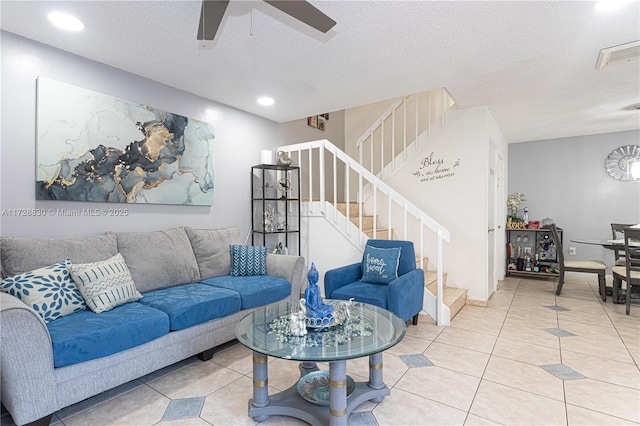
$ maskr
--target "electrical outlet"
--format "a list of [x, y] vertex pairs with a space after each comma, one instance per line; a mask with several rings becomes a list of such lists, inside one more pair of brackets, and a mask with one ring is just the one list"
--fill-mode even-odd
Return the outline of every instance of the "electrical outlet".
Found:
[[576, 247], [569, 247], [569, 255], [574, 255], [575, 257], [576, 253]]

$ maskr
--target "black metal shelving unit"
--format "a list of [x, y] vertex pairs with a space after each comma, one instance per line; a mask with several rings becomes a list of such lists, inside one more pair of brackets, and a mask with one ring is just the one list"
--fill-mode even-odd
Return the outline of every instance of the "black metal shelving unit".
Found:
[[270, 248], [269, 252], [273, 251], [278, 244], [282, 245], [285, 250], [286, 254], [300, 255], [301, 249], [300, 226], [300, 168], [296, 166], [262, 164], [251, 167], [252, 219], [252, 244], [260, 243]]

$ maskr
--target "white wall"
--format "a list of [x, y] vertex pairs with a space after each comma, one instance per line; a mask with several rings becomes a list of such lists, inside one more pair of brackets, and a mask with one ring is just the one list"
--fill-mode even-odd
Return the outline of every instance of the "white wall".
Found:
[[[127, 231], [164, 229], [181, 225], [206, 228], [238, 226], [244, 236], [250, 228], [250, 166], [260, 163], [260, 149], [275, 149], [278, 145], [276, 123], [132, 74], [7, 33], [2, 31], [1, 98], [0, 209], [60, 208], [65, 209], [124, 207], [131, 213], [126, 217], [28, 217], [0, 216], [0, 235], [61, 238], [101, 233], [107, 230]], [[35, 152], [36, 78], [40, 75], [178, 114], [212, 123], [215, 129], [214, 152], [214, 201], [211, 207], [168, 205], [112, 204], [35, 200]]]
[[[640, 144], [640, 131], [626, 131], [622, 132], [519, 143], [509, 145], [509, 193], [522, 192], [527, 199], [520, 207], [528, 207], [530, 220], [540, 220], [547, 217], [552, 218], [564, 231], [563, 235], [565, 259], [574, 260], [599, 259], [612, 266], [614, 258], [612, 252], [599, 246], [571, 243], [570, 239], [611, 239], [610, 223], [640, 223], [640, 182], [624, 182], [616, 180], [608, 175], [604, 166], [605, 159], [616, 147]], [[568, 256], [568, 246], [576, 247], [576, 256]]]

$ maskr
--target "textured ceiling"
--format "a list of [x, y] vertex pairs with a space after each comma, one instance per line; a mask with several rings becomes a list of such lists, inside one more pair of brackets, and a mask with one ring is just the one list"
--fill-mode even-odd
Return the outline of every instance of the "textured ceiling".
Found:
[[[278, 122], [284, 122], [324, 112], [335, 111], [444, 86], [462, 108], [487, 105], [509, 142], [515, 142], [640, 129], [640, 113], [630, 107], [640, 102], [640, 60], [596, 72], [595, 65], [600, 49], [640, 39], [640, 2], [631, 2], [624, 9], [603, 14], [595, 11], [594, 2], [576, 1], [339, 1], [311, 0], [314, 5], [338, 22], [327, 34], [319, 33], [261, 1], [231, 0], [216, 39], [202, 48], [196, 39], [201, 2], [195, 1], [1, 1], [0, 29], [68, 51]], [[86, 24], [83, 33], [63, 33], [47, 22], [47, 12], [60, 9], [74, 14]], [[256, 104], [257, 96], [272, 95], [277, 104], [267, 108]]]

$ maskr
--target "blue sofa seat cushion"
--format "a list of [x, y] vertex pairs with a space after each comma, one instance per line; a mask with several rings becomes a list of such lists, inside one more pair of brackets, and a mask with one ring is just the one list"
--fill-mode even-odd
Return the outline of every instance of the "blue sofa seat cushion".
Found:
[[238, 292], [197, 283], [195, 284], [188, 284], [152, 291], [144, 294], [140, 302], [145, 305], [160, 310], [168, 315], [170, 322], [170, 327], [172, 331], [183, 329], [235, 313], [240, 310], [241, 300]]
[[61, 367], [110, 355], [145, 343], [169, 333], [169, 317], [163, 312], [135, 302], [119, 306], [109, 311], [98, 314], [89, 310], [81, 311], [58, 319], [46, 325], [51, 337], [53, 348], [54, 367]]
[[329, 295], [327, 297], [332, 299], [349, 300], [351, 297], [360, 302], [374, 305], [386, 309], [388, 308], [387, 301], [389, 286], [357, 281], [352, 283], [342, 286], [335, 290]]
[[210, 286], [236, 291], [240, 295], [241, 301], [241, 309], [246, 309], [261, 306], [278, 301], [290, 295], [291, 289], [291, 283], [284, 279], [266, 275], [258, 276], [244, 276], [240, 277], [232, 276], [224, 276], [206, 279], [201, 282]]

